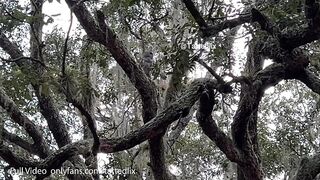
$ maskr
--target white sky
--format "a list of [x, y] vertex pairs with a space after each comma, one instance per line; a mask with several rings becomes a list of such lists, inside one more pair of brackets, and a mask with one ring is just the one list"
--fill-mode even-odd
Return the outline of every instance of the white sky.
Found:
[[[67, 32], [70, 22], [70, 10], [64, 0], [61, 0], [61, 3], [56, 2], [58, 1], [54, 1], [51, 3], [47, 3], [49, 2], [44, 3], [43, 9], [43, 13], [50, 16], [53, 16], [54, 21], [52, 24], [45, 26], [44, 27], [44, 32], [50, 32], [55, 24], [56, 26], [62, 28], [64, 32]], [[78, 22], [75, 16], [73, 14], [73, 26], [72, 24], [73, 29], [77, 26]], [[48, 18], [47, 16], [46, 20]]]

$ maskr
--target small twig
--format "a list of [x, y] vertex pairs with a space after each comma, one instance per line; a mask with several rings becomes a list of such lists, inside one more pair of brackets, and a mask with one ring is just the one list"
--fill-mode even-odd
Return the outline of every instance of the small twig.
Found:
[[73, 21], [72, 10], [70, 10], [70, 22], [66, 37], [64, 44], [63, 54], [62, 61], [62, 76], [65, 77], [66, 59], [68, 48], [68, 44], [67, 44], [68, 42], [71, 29]]
[[196, 61], [207, 69], [214, 77], [217, 81], [218, 83], [218, 88], [221, 92], [226, 93], [230, 93], [232, 92], [232, 88], [229, 83], [225, 82], [222, 77], [217, 74], [212, 68], [208, 66], [205, 62], [198, 58], [195, 58], [195, 62]]
[[211, 7], [210, 7], [208, 15], [208, 19], [211, 19], [212, 17], [213, 12], [215, 5], [215, 0], [213, 0]]
[[124, 20], [124, 24], [127, 26], [130, 33], [139, 40], [142, 40], [142, 38], [135, 32], [133, 30], [129, 23], [129, 21], [128, 23], [125, 16]]
[[225, 82], [222, 78], [222, 77], [218, 75], [215, 71], [202, 60], [198, 58], [195, 60], [204, 67], [217, 79], [218, 83], [225, 84]]
[[135, 95], [132, 101], [126, 108], [126, 109], [123, 113], [122, 117], [123, 121], [125, 119], [125, 115], [130, 111], [130, 109], [134, 104], [139, 96], [140, 95]]

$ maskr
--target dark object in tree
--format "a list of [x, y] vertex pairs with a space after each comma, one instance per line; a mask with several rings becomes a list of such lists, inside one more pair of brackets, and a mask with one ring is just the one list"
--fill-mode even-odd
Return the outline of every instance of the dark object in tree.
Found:
[[143, 56], [141, 61], [141, 65], [145, 73], [148, 77], [150, 77], [151, 69], [152, 71], [153, 61], [153, 53], [149, 51], [148, 51], [146, 52], [145, 52]]

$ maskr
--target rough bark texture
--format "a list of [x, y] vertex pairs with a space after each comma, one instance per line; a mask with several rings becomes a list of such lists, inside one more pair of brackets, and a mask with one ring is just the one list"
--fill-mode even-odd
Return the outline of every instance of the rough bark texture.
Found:
[[6, 131], [4, 131], [4, 136], [14, 142], [20, 142], [19, 144], [22, 146], [27, 147], [38, 155], [43, 158], [47, 157], [50, 153], [49, 147], [43, 137], [42, 134], [37, 126], [26, 116], [22, 113], [14, 102], [6, 95], [5, 91], [1, 88], [0, 89], [0, 106], [7, 111], [8, 115], [12, 118], [12, 120], [24, 128], [31, 138], [32, 138], [33, 142], [32, 144], [26, 142], [17, 136], [11, 135]]
[[[265, 89], [276, 84], [283, 79], [298, 79], [306, 84], [310, 89], [319, 94], [319, 78], [312, 73], [305, 69], [309, 63], [308, 57], [302, 51], [296, 47], [313, 41], [319, 39], [319, 21], [316, 20], [319, 16], [318, 5], [316, 1], [306, 1], [306, 10], [305, 8], [306, 17], [311, 21], [308, 28], [299, 30], [294, 34], [283, 34], [269, 19], [269, 18], [256, 9], [251, 9], [251, 15], [244, 16], [208, 27], [203, 26], [204, 22], [201, 21], [200, 14], [195, 8], [191, 6], [189, 1], [184, 1], [188, 9], [198, 24], [205, 37], [215, 35], [223, 29], [233, 27], [246, 22], [258, 22], [262, 30], [266, 31], [269, 35], [264, 41], [257, 42], [250, 48], [245, 72], [248, 79], [242, 83], [242, 88], [239, 105], [232, 125], [232, 140], [221, 132], [210, 115], [214, 101], [212, 96], [205, 95], [200, 98], [200, 107], [197, 116], [200, 125], [207, 136], [214, 141], [221, 151], [225, 153], [228, 159], [238, 164], [238, 179], [249, 180], [263, 179], [263, 172], [260, 164], [258, 140], [257, 139], [257, 110]], [[278, 63], [262, 70], [262, 62], [261, 55], [271, 58]], [[204, 104], [209, 109], [207, 113], [204, 107]], [[220, 144], [221, 140], [228, 143]], [[232, 152], [226, 150], [237, 149]], [[320, 171], [315, 171], [314, 176]]]
[[314, 156], [309, 158], [304, 158], [302, 159], [298, 170], [296, 176], [295, 174], [294, 180], [317, 180], [316, 178], [320, 171], [320, 154], [318, 154]]
[[[171, 104], [154, 118], [139, 129], [128, 134], [121, 138], [109, 139], [100, 139], [100, 143], [101, 142], [99, 151], [104, 153], [108, 153], [120, 151], [130, 148], [147, 140], [158, 136], [163, 133], [167, 126], [176, 120], [187, 115], [189, 110], [199, 98], [205, 89], [204, 87], [211, 89], [216, 89], [218, 86], [216, 82], [212, 80], [208, 79], [199, 79], [192, 83], [189, 87], [182, 95], [179, 99]], [[85, 140], [67, 145], [62, 148], [58, 151], [61, 156], [69, 156], [71, 152], [73, 156], [81, 154], [84, 155], [88, 154], [91, 150], [92, 140]], [[48, 164], [44, 163], [46, 160], [42, 163], [30, 161], [26, 159], [20, 160], [22, 159], [18, 157], [14, 158], [16, 156], [7, 149], [3, 149], [3, 153], [0, 154], [2, 158], [9, 157], [14, 161], [10, 161], [12, 166], [31, 167], [38, 167], [49, 166], [53, 161]]]
[[[295, 29], [294, 33], [280, 31], [274, 23], [265, 15], [257, 9], [253, 9], [249, 12], [234, 19], [229, 19], [217, 24], [209, 24], [202, 16], [195, 4], [189, 0], [182, 0], [199, 26], [200, 35], [205, 38], [214, 36], [225, 29], [232, 28], [247, 23], [257, 23], [262, 31], [266, 32], [264, 36], [255, 37], [254, 42], [251, 44], [243, 77], [237, 81], [241, 83], [241, 92], [237, 110], [232, 122], [232, 138], [225, 134], [217, 125], [211, 114], [215, 103], [215, 92], [228, 93], [232, 91], [230, 84], [235, 82], [225, 83], [223, 79], [211, 69], [207, 67], [217, 80], [205, 79], [194, 80], [178, 97], [175, 93], [181, 89], [181, 80], [187, 70], [183, 70], [183, 74], [173, 74], [167, 94], [163, 109], [158, 109], [156, 87], [128, 51], [124, 45], [111, 28], [106, 24], [104, 14], [100, 11], [96, 12], [96, 20], [84, 3], [71, 0], [65, 0], [86, 32], [89, 38], [102, 45], [109, 51], [114, 59], [122, 68], [141, 97], [144, 125], [138, 129], [118, 138], [99, 138], [96, 131], [92, 131], [94, 139], [87, 139], [72, 143], [65, 124], [52, 97], [42, 91], [45, 85], [46, 61], [42, 55], [42, 29], [43, 23], [42, 6], [43, 0], [36, 0], [32, 2], [33, 18], [38, 20], [30, 23], [30, 57], [24, 57], [23, 53], [16, 44], [10, 41], [2, 30], [0, 30], [0, 46], [28, 77], [35, 91], [41, 113], [46, 120], [49, 128], [60, 149], [53, 153], [40, 131], [38, 125], [31, 121], [17, 106], [7, 94], [4, 89], [0, 86], [0, 105], [12, 120], [24, 129], [32, 141], [28, 141], [1, 128], [1, 136], [0, 155], [11, 167], [28, 167], [50, 169], [58, 168], [64, 164], [71, 167], [88, 168], [78, 155], [87, 156], [87, 161], [92, 160], [90, 155], [92, 145], [97, 146], [97, 152], [108, 153], [122, 151], [133, 147], [145, 141], [149, 141], [150, 159], [150, 165], [155, 179], [160, 180], [171, 179], [166, 167], [163, 140], [163, 136], [170, 124], [179, 119], [186, 117], [194, 104], [199, 100], [199, 108], [197, 114], [197, 119], [203, 131], [230, 160], [238, 165], [238, 179], [249, 180], [262, 180], [264, 175], [261, 167], [257, 127], [257, 114], [259, 105], [265, 91], [268, 87], [276, 85], [279, 81], [287, 79], [295, 79], [302, 82], [315, 93], [320, 94], [320, 78], [308, 69], [309, 57], [300, 46], [320, 39], [320, 17], [319, 2], [314, 0], [305, 0], [305, 17], [308, 23], [306, 27]], [[313, 180], [320, 172], [320, 163], [319, 154], [312, 157], [303, 159], [294, 179]], [[70, 92], [65, 92], [68, 101], [72, 103], [89, 122], [95, 122], [92, 106], [78, 101]], [[27, 155], [38, 155], [41, 160], [31, 160], [15, 154], [14, 150], [9, 149], [8, 142], [26, 150]], [[265, 57], [272, 59], [275, 63], [262, 70], [262, 62]], [[81, 177], [75, 176], [70, 176], [71, 179], [93, 179], [89, 176]], [[50, 174], [36, 177], [40, 179]], [[93, 125], [87, 124], [93, 129]], [[181, 59], [188, 58], [188, 55]]]
[[[30, 51], [31, 59], [34, 59], [38, 61], [15, 61], [18, 66], [19, 66], [23, 73], [27, 75], [30, 80], [38, 100], [41, 113], [47, 121], [49, 128], [59, 147], [62, 147], [72, 142], [68, 134], [68, 131], [59, 112], [59, 111], [56, 107], [55, 103], [50, 95], [41, 90], [48, 87], [44, 84], [45, 81], [43, 77], [45, 73], [45, 69], [43, 65], [45, 61], [42, 56], [42, 50], [43, 46], [42, 41], [42, 37], [43, 17], [42, 10], [43, 0], [32, 1], [32, 5], [33, 13], [32, 15], [36, 20], [30, 23]], [[3, 50], [9, 54], [12, 59], [17, 59], [25, 56], [23, 54], [19, 49], [17, 45], [9, 41], [9, 40], [1, 30], [0, 39], [0, 46]], [[83, 164], [82, 160], [78, 157], [69, 156], [71, 162], [75, 163], [73, 164]], [[80, 179], [78, 178], [87, 179], [91, 179], [86, 175], [70, 175], [69, 178]], [[43, 149], [42, 143], [38, 143], [38, 148]], [[42, 152], [41, 157], [45, 156]], [[37, 131], [32, 132], [37, 134]]]
[[235, 146], [231, 138], [227, 136], [224, 132], [220, 130], [216, 123], [213, 119], [211, 115], [215, 102], [216, 104], [214, 97], [214, 93], [212, 89], [203, 92], [200, 98], [199, 111], [198, 109], [197, 115], [197, 119], [199, 123], [200, 126], [204, 132], [216, 145], [226, 156], [230, 161], [240, 163], [240, 158]]
[[[90, 38], [99, 43], [105, 46], [112, 55], [117, 62], [122, 68], [132, 83], [138, 91], [142, 100], [143, 112], [143, 118], [145, 123], [151, 120], [156, 115], [157, 109], [157, 96], [156, 89], [154, 85], [146, 75], [138, 64], [137, 64], [113, 31], [105, 23], [105, 19], [103, 13], [99, 11], [97, 13], [97, 18], [98, 24], [94, 21], [93, 17], [82, 3], [78, 4], [78, 3], [70, 0], [66, 0], [67, 3], [71, 9], [72, 9], [78, 20], [87, 33]], [[150, 155], [155, 157], [150, 157], [151, 163], [151, 167], [156, 175], [155, 177], [158, 179], [168, 179], [168, 174], [165, 168], [160, 168], [161, 167], [165, 167], [164, 158], [164, 151], [162, 143], [161, 137], [151, 139], [150, 144]], [[155, 160], [159, 158], [159, 161]], [[159, 167], [159, 169], [155, 168]]]

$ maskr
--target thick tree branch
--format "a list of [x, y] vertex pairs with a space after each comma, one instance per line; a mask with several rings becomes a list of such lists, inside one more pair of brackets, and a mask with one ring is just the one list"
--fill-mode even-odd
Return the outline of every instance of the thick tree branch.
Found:
[[290, 50], [295, 48], [312, 42], [320, 39], [320, 22], [316, 27], [310, 28], [297, 29], [293, 30], [296, 33], [287, 34], [283, 34], [280, 39], [281, 47]]
[[189, 11], [197, 23], [199, 25], [200, 29], [204, 29], [208, 27], [208, 26], [204, 19], [196, 7], [192, 0], [183, 0], [183, 2], [186, 6]]
[[[53, 100], [48, 94], [44, 94], [40, 89], [42, 88], [42, 85], [38, 83], [32, 83], [39, 101], [40, 111], [46, 119], [48, 123], [49, 127], [59, 147], [61, 147], [71, 142], [70, 138], [68, 136], [67, 129], [64, 124], [59, 112], [55, 106]], [[22, 51], [20, 51], [17, 45], [9, 40], [1, 30], [0, 33], [0, 46], [5, 52], [9, 54], [12, 59], [16, 59], [22, 57], [24, 57]], [[16, 61], [16, 63], [26, 75], [30, 75], [30, 69], [34, 67], [32, 63], [25, 61]], [[40, 72], [43, 70], [31, 70], [34, 72]], [[40, 77], [42, 76], [38, 76], [36, 77]], [[33, 78], [35, 77], [30, 77]], [[35, 81], [38, 82], [40, 81]]]
[[254, 109], [258, 108], [259, 102], [262, 97], [264, 90], [269, 87], [275, 85], [280, 81], [286, 77], [286, 70], [284, 65], [280, 64], [274, 64], [269, 66], [263, 70], [259, 71], [253, 78], [254, 79], [251, 86], [252, 93], [246, 93], [247, 95], [242, 97], [240, 100], [239, 104], [238, 109], [234, 118], [233, 127], [234, 138], [240, 138], [244, 136], [245, 135], [241, 135], [246, 132], [247, 126], [248, 121], [244, 121], [252, 114], [250, 113], [254, 111]]
[[258, 10], [254, 8], [251, 10], [252, 16], [252, 21], [254, 22], [258, 22], [263, 30], [267, 31], [270, 35], [277, 37], [280, 35], [280, 31], [279, 30], [271, 21], [268, 17], [263, 14]]
[[[0, 47], [11, 56], [12, 59], [18, 59], [22, 57], [24, 57], [22, 53], [19, 49], [17, 45], [10, 42], [10, 41], [0, 29]], [[19, 63], [21, 62], [16, 62]]]
[[10, 133], [6, 130], [3, 131], [3, 136], [4, 140], [5, 140], [19, 146], [27, 151], [31, 154], [39, 155], [41, 158], [45, 158], [47, 156], [43, 156], [41, 152], [37, 151], [33, 144], [32, 144], [29, 142], [14, 134], [12, 134]]
[[264, 56], [273, 59], [274, 62], [286, 64], [284, 65], [287, 66], [287, 69], [292, 69], [289, 71], [293, 73], [293, 74], [297, 73], [307, 67], [309, 63], [309, 58], [303, 50], [298, 48], [288, 50], [281, 47], [281, 45], [278, 39], [272, 37], [268, 37], [264, 39], [264, 42], [262, 41], [259, 42], [261, 48], [259, 49], [259, 53]]
[[127, 75], [132, 83], [138, 91], [141, 96], [143, 108], [143, 115], [145, 123], [151, 119], [151, 118], [155, 116], [157, 108], [156, 97], [156, 89], [154, 85], [145, 74], [142, 69], [136, 62], [126, 49], [124, 45], [114, 32], [102, 21], [104, 15], [100, 13], [99, 18], [99, 25], [96, 24], [91, 14], [83, 4], [78, 4], [74, 1], [70, 0], [66, 0], [66, 2], [71, 9], [72, 9], [78, 20], [90, 38], [99, 43], [104, 45], [110, 52], [119, 65], [120, 65]]
[[247, 14], [249, 15], [241, 15], [237, 18], [232, 19], [223, 21], [223, 22], [213, 25], [203, 29], [200, 29], [201, 35], [203, 37], [211, 37], [216, 35], [220, 32], [226, 29], [230, 29], [236, 27], [245, 23], [247, 23], [251, 22], [251, 14]]
[[277, 26], [272, 23], [269, 18], [256, 9], [252, 9], [252, 20], [253, 22], [257, 21], [260, 25], [262, 29], [266, 31], [271, 35], [277, 38], [279, 42], [280, 47], [286, 50], [290, 51], [302, 45], [304, 45], [320, 39], [320, 18], [319, 3], [313, 0], [306, 0], [306, 16], [309, 22], [309, 27], [297, 29], [298, 28], [292, 29], [290, 26], [291, 30], [287, 32], [281, 33]]
[[203, 90], [203, 87], [207, 87], [211, 89], [214, 89], [218, 87], [217, 83], [215, 81], [207, 79], [199, 79], [194, 81], [179, 99], [169, 105], [151, 121], [142, 126], [139, 130], [134, 131], [121, 138], [117, 139], [107, 140], [101, 140], [100, 151], [107, 153], [124, 150], [133, 147], [138, 144], [148, 139], [152, 139], [165, 131], [166, 127], [173, 122], [181, 117], [188, 115], [190, 109], [200, 96]]
[[48, 126], [54, 137], [59, 147], [61, 147], [72, 142], [68, 134], [68, 131], [64, 122], [64, 121], [59, 113], [59, 111], [53, 101], [52, 97], [42, 91], [40, 91], [42, 85], [39, 85], [35, 84], [34, 87], [37, 96], [39, 101], [40, 111], [41, 113], [45, 118], [47, 120]]
[[296, 78], [302, 82], [307, 86], [314, 92], [320, 95], [320, 78], [310, 71], [306, 69], [305, 70], [305, 71], [298, 74], [297, 72], [296, 77]]
[[[109, 153], [121, 151], [131, 148], [149, 139], [152, 139], [163, 133], [167, 126], [178, 119], [187, 115], [189, 110], [199, 98], [203, 92], [205, 88], [210, 89], [217, 89], [218, 85], [215, 80], [205, 79], [198, 79], [189, 85], [189, 86], [178, 99], [157, 115], [157, 116], [137, 130], [133, 131], [122, 137], [109, 139], [103, 138], [100, 139], [100, 152], [105, 153]], [[84, 140], [65, 146], [68, 147], [79, 147], [79, 154], [85, 154], [90, 152], [90, 145], [94, 142], [91, 140]]]
[[37, 178], [40, 179], [50, 175], [50, 170], [55, 169], [59, 169], [62, 165], [62, 164], [76, 155], [80, 152], [78, 149], [78, 147], [73, 147], [69, 148], [65, 147], [63, 147], [58, 150], [45, 159], [39, 162], [37, 166], [40, 169], [45, 169], [47, 170], [47, 174], [42, 175], [41, 173]]
[[[36, 81], [32, 82], [32, 85], [35, 90], [36, 95], [38, 99], [41, 114], [43, 115], [47, 122], [48, 126], [56, 141], [59, 147], [69, 144], [71, 141], [70, 137], [69, 137], [67, 129], [61, 116], [58, 109], [57, 109], [51, 96], [41, 91], [43, 84], [39, 83], [43, 81], [41, 81], [43, 71], [42, 66], [38, 66], [34, 64], [27, 61], [17, 61], [16, 63], [20, 68], [24, 74], [29, 75], [31, 79], [35, 77], [41, 78]], [[23, 54], [15, 43], [10, 42], [10, 41], [0, 29], [0, 46], [5, 52], [9, 54], [12, 59], [23, 57]], [[82, 165], [82, 160], [76, 156], [74, 157], [70, 157], [70, 161], [76, 165], [80, 165], [83, 169], [86, 166]], [[91, 178], [86, 175], [85, 177], [81, 176], [82, 179]], [[29, 73], [31, 72], [40, 73], [36, 75]], [[33, 54], [40, 50], [36, 48]]]
[[183, 117], [185, 118], [180, 118], [175, 126], [171, 128], [172, 130], [168, 136], [167, 145], [171, 148], [177, 140], [183, 131], [185, 129], [192, 118], [195, 111], [195, 110], [194, 106], [190, 111], [188, 115], [189, 116]]
[[293, 179], [296, 180], [316, 180], [317, 175], [320, 174], [320, 154], [316, 154], [315, 156], [308, 158], [303, 158], [301, 162], [300, 163], [299, 168], [297, 172], [297, 173]]
[[310, 20], [313, 21], [310, 25], [310, 22], [309, 25], [313, 26], [313, 22], [314, 23], [320, 23], [318, 22], [314, 22], [319, 14], [320, 13], [319, 10], [319, 2], [315, 0], [305, 0], [305, 15], [306, 19], [310, 21]]
[[0, 145], [0, 155], [3, 160], [9, 164], [9, 166], [16, 168], [23, 167], [36, 167], [38, 163], [35, 161], [27, 159], [21, 156], [19, 156], [15, 154], [11, 151], [9, 147], [5, 146], [3, 145], [4, 144]]
[[61, 167], [63, 163], [71, 157], [78, 154], [80, 152], [78, 148], [75, 146], [68, 147], [64, 147], [55, 152], [46, 158], [46, 159], [39, 161], [27, 159], [12, 152], [9, 147], [2, 145], [0, 145], [0, 154], [1, 158], [5, 160], [11, 167], [18, 168], [24, 167], [27, 168], [37, 168], [43, 170], [43, 169], [47, 170], [47, 174], [37, 174], [38, 178], [43, 178], [50, 175], [50, 170], [53, 169], [57, 169]]
[[49, 153], [49, 148], [44, 139], [43, 138], [42, 134], [37, 126], [26, 116], [21, 112], [17, 106], [10, 98], [0, 86], [0, 106], [7, 111], [8, 114], [14, 122], [15, 122], [25, 129], [26, 131], [33, 140], [39, 149], [37, 150], [41, 153], [40, 156], [42, 157], [46, 157]]
[[[127, 50], [124, 45], [111, 28], [107, 26], [104, 15], [101, 11], [97, 11], [97, 23], [95, 22], [93, 17], [87, 9], [84, 4], [76, 4], [76, 2], [71, 0], [65, 0], [71, 10], [73, 11], [77, 18], [89, 37], [95, 41], [105, 46], [117, 62], [122, 68], [132, 83], [138, 91], [141, 97], [142, 103], [142, 113], [143, 119], [145, 123], [149, 122], [157, 113], [157, 93], [156, 88], [152, 81], [148, 77]], [[157, 162], [159, 167], [165, 167], [163, 154], [160, 153], [163, 145], [162, 141], [160, 136], [160, 138], [151, 140], [150, 142], [151, 150], [153, 147], [156, 151], [150, 150], [151, 156], [150, 155], [151, 160], [159, 158], [162, 160]], [[158, 174], [158, 171], [154, 171], [155, 177], [158, 179], [167, 179], [168, 175], [164, 170], [163, 173]]]
[[211, 115], [215, 102], [214, 96], [214, 92], [212, 90], [208, 90], [203, 92], [200, 98], [199, 111], [198, 109], [197, 115], [197, 119], [199, 123], [200, 126], [204, 132], [217, 146], [226, 156], [230, 161], [240, 163], [240, 160], [239, 155], [230, 137], [227, 136], [224, 132], [220, 130], [216, 123], [213, 119]]
[[[260, 46], [265, 48], [260, 51], [260, 53], [271, 54], [274, 58], [276, 62], [282, 62], [278, 64], [274, 64], [269, 66], [263, 70], [253, 72], [257, 72], [252, 76], [252, 83], [244, 86], [245, 87], [241, 94], [240, 100], [237, 111], [232, 124], [232, 136], [237, 148], [241, 150], [245, 155], [245, 161], [248, 161], [247, 165], [240, 165], [241, 169], [244, 174], [246, 178], [254, 177], [261, 180], [262, 176], [261, 169], [257, 168], [259, 165], [259, 160], [258, 155], [255, 149], [253, 141], [257, 141], [255, 139], [251, 139], [250, 133], [248, 128], [250, 124], [250, 120], [255, 116], [254, 112], [256, 112], [265, 89], [276, 84], [283, 79], [296, 79], [304, 70], [306, 66], [308, 59], [302, 52], [298, 50], [290, 51], [283, 50], [274, 44], [268, 47]], [[271, 47], [275, 48], [276, 50], [272, 52], [266, 50]], [[250, 171], [246, 171], [249, 167]], [[257, 175], [260, 175], [259, 179]]]
[[254, 116], [258, 109], [259, 104], [261, 100], [265, 89], [270, 86], [277, 84], [280, 80], [284, 79], [286, 74], [284, 65], [280, 64], [273, 64], [263, 70], [259, 71], [254, 75], [250, 84], [242, 84], [240, 99], [236, 113], [231, 127], [232, 131], [232, 138], [235, 145], [240, 155], [240, 159], [242, 163], [237, 163], [240, 170], [239, 173], [243, 173], [243, 175], [246, 179], [254, 179], [261, 180], [263, 179], [263, 175], [259, 160], [259, 153], [257, 147], [255, 147], [257, 142], [256, 139], [255, 126], [256, 120]]
[[[37, 96], [40, 108], [40, 111], [47, 121], [49, 128], [57, 142], [58, 146], [61, 147], [71, 142], [71, 140], [68, 134], [68, 131], [63, 120], [60, 115], [55, 103], [52, 98], [49, 94], [41, 90], [44, 88], [49, 88], [48, 92], [50, 91], [49, 87], [45, 83], [44, 77], [45, 71], [42, 67], [38, 66], [32, 66], [36, 77], [40, 79], [34, 83], [33, 81], [32, 85], [35, 91], [36, 96]], [[31, 28], [30, 41], [30, 45], [31, 57], [39, 59], [45, 61], [42, 56], [42, 46], [41, 48], [42, 39], [43, 33], [42, 35], [43, 23], [44, 25], [43, 18], [42, 7], [45, 0], [38, 0], [31, 3], [31, 8], [34, 13], [32, 14], [33, 18], [37, 19], [37, 21], [34, 21], [30, 24]], [[27, 74], [26, 72], [23, 73]]]

